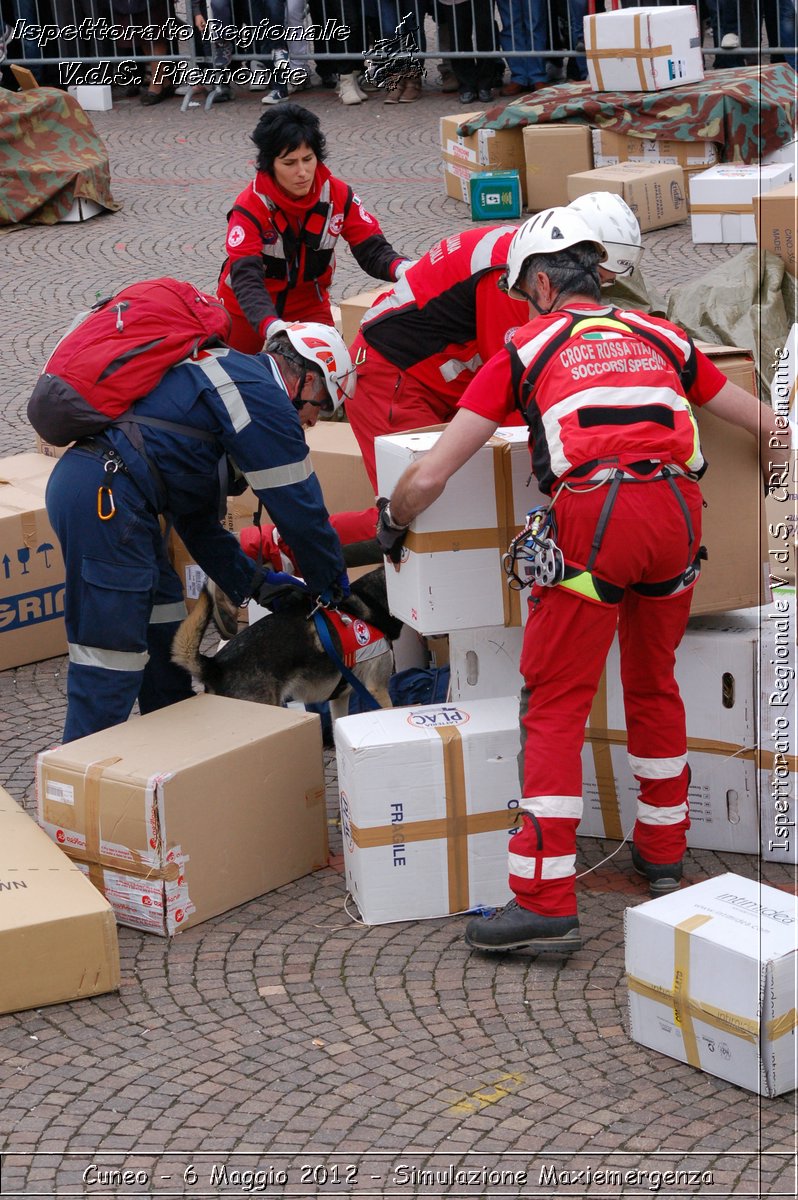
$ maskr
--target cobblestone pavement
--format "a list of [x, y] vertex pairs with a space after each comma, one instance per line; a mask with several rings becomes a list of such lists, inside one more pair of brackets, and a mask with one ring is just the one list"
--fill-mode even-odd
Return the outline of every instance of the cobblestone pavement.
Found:
[[[122, 986], [118, 994], [0, 1018], [0, 1145], [5, 1149], [0, 1195], [241, 1195], [252, 1189], [284, 1195], [636, 1195], [656, 1190], [656, 1171], [708, 1172], [700, 1182], [665, 1183], [660, 1194], [690, 1196], [795, 1195], [795, 1110], [792, 1096], [767, 1101], [634, 1044], [628, 1037], [623, 962], [623, 909], [646, 898], [625, 850], [582, 880], [580, 902], [584, 949], [568, 961], [470, 954], [462, 944], [464, 917], [365, 928], [345, 909], [333, 759], [327, 755], [329, 822], [334, 855], [331, 867], [167, 941], [121, 928]], [[233, 104], [181, 114], [174, 100], [150, 110], [125, 100], [94, 119], [109, 148], [119, 212], [78, 225], [13, 229], [2, 238], [5, 343], [0, 448], [5, 455], [34, 448], [23, 405], [48, 348], [76, 309], [134, 280], [167, 272], [212, 290], [221, 259], [225, 211], [253, 169], [248, 134], [262, 111], [258, 96], [242, 95]], [[356, 186], [396, 246], [415, 256], [442, 234], [468, 225], [465, 207], [444, 196], [438, 162], [438, 117], [457, 109], [457, 99], [428, 89], [421, 103], [385, 108], [377, 98], [358, 108], [342, 108], [329, 92], [308, 93], [305, 104], [322, 115], [333, 169]], [[64, 659], [0, 673], [1, 783], [31, 810], [34, 752], [57, 742], [64, 716]], [[647, 237], [646, 273], [660, 288], [695, 277], [731, 252], [721, 247], [692, 248], [684, 226]], [[688, 855], [689, 881], [731, 871], [790, 887], [789, 872], [744, 856], [698, 851]], [[338, 298], [372, 285], [344, 251], [333, 291]], [[579, 869], [599, 864], [614, 844], [582, 839]], [[452, 1165], [517, 1173], [470, 1183], [445, 1173]], [[143, 1172], [139, 1182], [115, 1187], [100, 1172], [122, 1166]], [[590, 1183], [588, 1170], [640, 1171], [622, 1183]], [[553, 1181], [552, 1170], [582, 1174]]]

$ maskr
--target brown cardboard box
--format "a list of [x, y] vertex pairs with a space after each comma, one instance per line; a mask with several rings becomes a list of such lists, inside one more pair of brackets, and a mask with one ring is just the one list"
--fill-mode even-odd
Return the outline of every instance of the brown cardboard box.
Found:
[[391, 289], [392, 285], [386, 282], [379, 287], [368, 290], [342, 300], [340, 304], [340, 331], [347, 347], [351, 346], [359, 330], [362, 318], [379, 297]]
[[60, 547], [49, 523], [44, 503], [45, 487], [56, 461], [35, 452], [0, 459], [0, 671], [66, 653], [66, 637], [63, 619], [65, 570]]
[[38, 822], [72, 859], [88, 865], [91, 880], [105, 892], [119, 923], [164, 936], [199, 923], [327, 865], [328, 853], [321, 728], [317, 715], [205, 694], [40, 754], [37, 763]]
[[440, 132], [446, 194], [470, 205], [469, 181], [472, 175], [478, 172], [502, 170], [519, 170], [523, 202], [526, 207], [526, 189], [523, 132], [521, 127], [503, 130], [481, 129], [466, 137], [459, 136], [457, 132], [458, 126], [471, 118], [482, 115], [479, 111], [444, 116], [440, 120]]
[[569, 175], [593, 169], [593, 159], [590, 140], [590, 131], [587, 126], [560, 124], [526, 126], [522, 131], [525, 160], [526, 207], [532, 211], [568, 204], [567, 183]]
[[798, 234], [798, 182], [792, 181], [754, 198], [754, 209], [757, 233], [757, 239], [760, 249], [769, 251], [781, 258], [790, 274], [794, 276], [798, 275], [798, 267], [796, 263], [796, 238]]
[[[702, 543], [708, 548], [709, 559], [702, 564], [701, 577], [696, 586], [691, 609], [692, 616], [763, 604], [764, 573], [762, 564], [767, 552], [762, 480], [756, 440], [745, 431], [699, 408], [695, 410], [703, 454], [709, 465], [700, 485], [704, 499]], [[727, 377], [750, 393], [757, 394], [753, 361], [749, 352], [738, 348], [696, 343]]]
[[66, 446], [56, 446], [46, 441], [36, 434], [36, 452], [54, 459], [61, 458], [72, 443], [70, 443]]
[[684, 173], [680, 166], [661, 164], [650, 165], [626, 162], [612, 167], [604, 167], [571, 175], [568, 179], [568, 201], [593, 191], [605, 190], [621, 195], [635, 214], [643, 232], [665, 227], [687, 220], [688, 214]]
[[0, 957], [0, 1014], [63, 1002], [116, 990], [119, 986], [120, 971], [116, 929], [112, 908], [61, 850], [46, 835], [4, 789], [0, 788]]
[[657, 164], [679, 165], [685, 170], [702, 170], [719, 162], [718, 146], [710, 141], [660, 140], [623, 135], [609, 129], [593, 128], [591, 132], [593, 154], [595, 167], [613, 166], [626, 161], [650, 165]]

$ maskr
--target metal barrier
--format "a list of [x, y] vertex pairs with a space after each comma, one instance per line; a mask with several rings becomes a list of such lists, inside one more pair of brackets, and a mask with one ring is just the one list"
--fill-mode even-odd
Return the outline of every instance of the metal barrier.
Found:
[[[208, 63], [229, 69], [232, 83], [247, 82], [253, 61], [266, 68], [286, 59], [293, 69], [306, 70], [312, 58], [320, 76], [362, 69], [364, 55], [381, 39], [390, 38], [404, 15], [414, 27], [418, 58], [429, 70], [430, 60], [448, 59], [461, 66], [460, 76], [475, 62], [483, 75], [490, 64], [499, 83], [506, 65], [514, 75], [528, 73], [526, 82], [585, 77], [582, 31], [585, 14], [608, 7], [637, 7], [661, 0], [477, 0], [299, 0], [0, 0], [0, 47], [9, 63], [27, 66], [45, 82], [68, 85], [71, 81], [129, 83], [142, 63], [172, 63], [172, 78], [178, 82], [180, 73]], [[761, 54], [760, 35], [764, 34], [769, 53], [796, 65], [795, 0], [699, 0], [705, 53], [714, 57], [715, 66], [736, 66]], [[98, 68], [92, 77], [85, 77], [89, 67]]]

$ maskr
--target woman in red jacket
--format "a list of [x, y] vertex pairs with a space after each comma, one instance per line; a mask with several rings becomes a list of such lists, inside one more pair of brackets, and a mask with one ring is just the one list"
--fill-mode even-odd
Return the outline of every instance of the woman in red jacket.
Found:
[[328, 289], [334, 274], [336, 242], [342, 236], [349, 244], [360, 267], [375, 278], [393, 282], [402, 276], [409, 261], [387, 242], [378, 223], [348, 184], [332, 175], [324, 163], [327, 146], [316, 115], [291, 102], [263, 115], [251, 137], [258, 150], [256, 177], [238, 197], [228, 215], [227, 254], [216, 291], [232, 318], [233, 326], [229, 344], [242, 352], [258, 353], [267, 337], [275, 333], [274, 322], [307, 321], [333, 325]]

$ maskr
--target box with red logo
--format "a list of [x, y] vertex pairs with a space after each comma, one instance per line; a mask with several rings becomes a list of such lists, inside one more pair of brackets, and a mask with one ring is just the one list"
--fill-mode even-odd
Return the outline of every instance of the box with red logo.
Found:
[[37, 765], [37, 808], [39, 824], [107, 897], [120, 924], [169, 936], [325, 866], [328, 854], [320, 719], [316, 715], [205, 694], [39, 754]]
[[66, 653], [66, 637], [63, 618], [65, 570], [59, 544], [50, 525], [45, 506], [45, 490], [56, 460], [29, 452], [0, 459], [0, 671]]
[[484, 906], [497, 906], [509, 901], [507, 842], [518, 815], [520, 792], [516, 762], [520, 743], [517, 697], [399, 708], [343, 717], [334, 725], [347, 885], [367, 925], [436, 917]]

